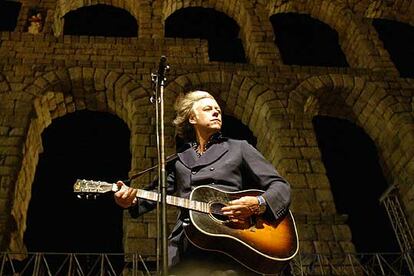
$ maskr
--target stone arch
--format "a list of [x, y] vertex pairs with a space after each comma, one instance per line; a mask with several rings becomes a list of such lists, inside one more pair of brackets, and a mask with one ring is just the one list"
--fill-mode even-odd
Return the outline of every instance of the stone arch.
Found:
[[2, 1], [2, 7], [3, 11], [2, 16], [0, 19], [0, 30], [3, 32], [8, 31], [10, 32], [17, 31], [18, 23], [19, 23], [19, 19], [22, 9], [22, 1]]
[[352, 12], [349, 8], [338, 2], [316, 1], [277, 1], [268, 5], [269, 15], [292, 12], [297, 13], [305, 13], [327, 24], [338, 33], [341, 48], [344, 52], [351, 67], [361, 67], [376, 70], [386, 70], [391, 72], [396, 75], [398, 74], [395, 68], [387, 55], [383, 53], [377, 47], [379, 40], [372, 26], [366, 24]]
[[[216, 10], [224, 13], [236, 21], [240, 28], [240, 36], [243, 42], [245, 48], [246, 56], [250, 61], [260, 64], [272, 62], [272, 58], [264, 54], [270, 54], [275, 58], [280, 58], [280, 56], [276, 49], [273, 49], [269, 47], [263, 47], [264, 42], [271, 43], [272, 36], [269, 36], [271, 28], [270, 22], [264, 20], [259, 16], [254, 13], [253, 4], [249, 1], [245, 0], [241, 1], [216, 1], [212, 0], [206, 1], [196, 1], [198, 0], [182, 1], [168, 0], [163, 2], [162, 13], [162, 20], [165, 21], [167, 17], [176, 11], [183, 8], [192, 7], [212, 8]], [[256, 3], [256, 8], [260, 7], [264, 10], [264, 6]]]
[[402, 1], [394, 1], [390, 3], [386, 3], [385, 1], [373, 1], [367, 4], [363, 12], [363, 16], [369, 18], [381, 18], [393, 20], [409, 24], [414, 26], [414, 2], [410, 1], [400, 0]]
[[374, 28], [381, 42], [381, 45], [389, 56], [399, 73], [399, 78], [407, 78], [414, 77], [414, 72], [412, 69], [412, 64], [414, 60], [412, 53], [412, 45], [409, 41], [414, 40], [414, 26], [400, 21], [388, 18], [373, 18], [370, 22]]
[[[9, 249], [16, 252], [25, 252], [25, 247], [23, 243], [28, 204], [30, 199], [31, 185], [33, 181], [39, 154], [42, 150], [42, 142], [41, 135], [44, 129], [51, 124], [53, 119], [78, 110], [102, 111], [114, 114], [121, 118], [127, 125], [131, 131], [130, 144], [132, 156], [131, 173], [146, 166], [146, 163], [152, 163], [149, 147], [149, 137], [152, 131], [148, 126], [149, 120], [148, 114], [150, 105], [149, 98], [150, 93], [129, 75], [101, 69], [92, 68], [72, 67], [46, 73], [36, 78], [33, 83], [23, 90], [23, 94], [32, 99], [30, 103], [31, 113], [22, 147], [24, 147], [21, 165], [17, 170], [15, 185], [15, 195], [11, 213], [17, 224], [16, 230], [11, 235]], [[137, 160], [146, 161], [138, 164]]]
[[412, 127], [414, 120], [411, 106], [399, 96], [392, 95], [374, 83], [369, 82], [364, 78], [345, 75], [328, 75], [312, 77], [304, 81], [294, 90], [289, 93], [289, 112], [311, 117], [315, 115], [327, 115], [347, 119], [363, 128], [377, 146], [384, 173], [390, 184], [397, 182], [404, 178], [407, 170], [413, 173], [409, 168], [414, 159], [414, 149], [409, 149], [414, 137], [414, 132]]
[[414, 12], [414, 2], [407, 0], [387, 1], [383, 1], [377, 0], [369, 1], [349, 0], [346, 4], [353, 12], [361, 16], [369, 18], [383, 17], [388, 19], [392, 19], [407, 23], [414, 22], [412, 16]]
[[164, 21], [172, 14], [177, 10], [189, 7], [193, 7], [212, 8], [218, 11], [222, 12], [226, 14], [237, 22], [241, 29], [245, 26], [249, 25], [247, 22], [253, 19], [247, 17], [251, 16], [251, 11], [248, 11], [243, 3], [238, 5], [234, 5], [233, 1], [224, 1], [219, 3], [216, 1], [198, 1], [194, 0], [182, 2], [172, 0], [168, 0], [164, 2], [162, 13], [162, 20]]
[[143, 11], [148, 11], [149, 4], [144, 1], [127, 1], [123, 0], [114, 2], [109, 0], [98, 0], [93, 3], [85, 0], [77, 1], [60, 0], [56, 6], [56, 10], [54, 13], [54, 19], [53, 28], [55, 36], [60, 36], [63, 31], [64, 19], [64, 15], [71, 11], [84, 7], [93, 5], [100, 4], [111, 6], [123, 9], [127, 11], [137, 20], [138, 28], [142, 23], [146, 22], [145, 17], [143, 14]]
[[70, 112], [77, 109], [85, 109], [105, 111], [117, 114], [121, 118], [127, 123], [129, 127], [133, 127], [131, 117], [135, 111], [135, 102], [144, 96], [148, 96], [151, 94], [129, 75], [125, 74], [98, 68], [86, 67], [72, 67], [48, 72], [36, 78], [32, 84], [24, 88], [23, 91], [36, 97], [34, 104], [37, 113], [41, 111], [37, 109], [41, 105], [47, 102], [50, 108], [51, 120], [64, 112]]

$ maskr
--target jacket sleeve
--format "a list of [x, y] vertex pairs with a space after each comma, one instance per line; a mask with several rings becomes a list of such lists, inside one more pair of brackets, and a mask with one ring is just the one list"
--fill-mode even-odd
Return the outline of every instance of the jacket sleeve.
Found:
[[272, 164], [265, 159], [261, 153], [248, 143], [246, 141], [242, 141], [241, 147], [243, 159], [243, 165], [249, 180], [252, 187], [264, 190], [265, 191], [262, 195], [266, 201], [267, 205], [267, 210], [265, 215], [273, 215], [274, 219], [279, 219], [287, 213], [291, 199], [291, 194], [290, 185], [275, 169]]
[[[131, 217], [136, 218], [141, 215], [146, 213], [156, 208], [156, 202], [142, 199], [138, 199], [138, 201], [136, 205], [129, 208], [128, 207], [129, 214], [130, 212]], [[167, 180], [167, 194], [173, 194], [175, 191], [175, 175], [174, 170], [171, 170], [167, 177], [166, 182]], [[145, 190], [150, 190], [156, 192], [157, 192], [158, 188], [158, 179], [157, 177], [150, 185], [145, 188]]]

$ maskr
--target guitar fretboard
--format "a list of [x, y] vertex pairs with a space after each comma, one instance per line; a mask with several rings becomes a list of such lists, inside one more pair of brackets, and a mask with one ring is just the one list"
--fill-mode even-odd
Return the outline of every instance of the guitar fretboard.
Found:
[[[89, 194], [94, 193], [98, 193], [115, 192], [119, 190], [117, 184], [101, 181], [81, 180], [77, 180], [74, 186], [74, 191], [80, 193], [87, 193]], [[196, 211], [206, 213], [210, 213], [209, 203], [204, 202], [196, 201], [178, 197], [174, 196], [166, 195], [166, 202], [167, 204], [176, 206]], [[159, 193], [154, 192], [141, 189], [137, 189], [137, 197], [156, 202], [161, 202], [161, 197]]]
[[[209, 213], [209, 208], [208, 204], [204, 202], [196, 201], [178, 197], [168, 195], [167, 194], [166, 199], [167, 204], [185, 208], [201, 212], [208, 213]], [[138, 189], [137, 196], [137, 197], [145, 199], [152, 201], [156, 201], [161, 202], [161, 195], [155, 192]]]

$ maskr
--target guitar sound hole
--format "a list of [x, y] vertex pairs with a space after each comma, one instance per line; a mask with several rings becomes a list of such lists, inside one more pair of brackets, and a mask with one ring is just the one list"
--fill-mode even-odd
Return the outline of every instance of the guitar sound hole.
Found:
[[221, 208], [225, 207], [226, 205], [222, 203], [218, 202], [212, 202], [214, 203], [210, 203], [210, 212], [213, 217], [218, 220], [223, 222], [228, 220], [228, 216], [222, 214]]

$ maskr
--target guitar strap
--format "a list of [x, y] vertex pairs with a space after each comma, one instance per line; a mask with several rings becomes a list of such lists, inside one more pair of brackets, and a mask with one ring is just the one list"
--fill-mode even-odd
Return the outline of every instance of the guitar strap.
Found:
[[[129, 177], [129, 179], [123, 182], [129, 182], [134, 179], [154, 169], [158, 167], [158, 163], [157, 165], [155, 165], [137, 173]], [[178, 158], [178, 155], [175, 153], [166, 157], [166, 163], [172, 162]]]

